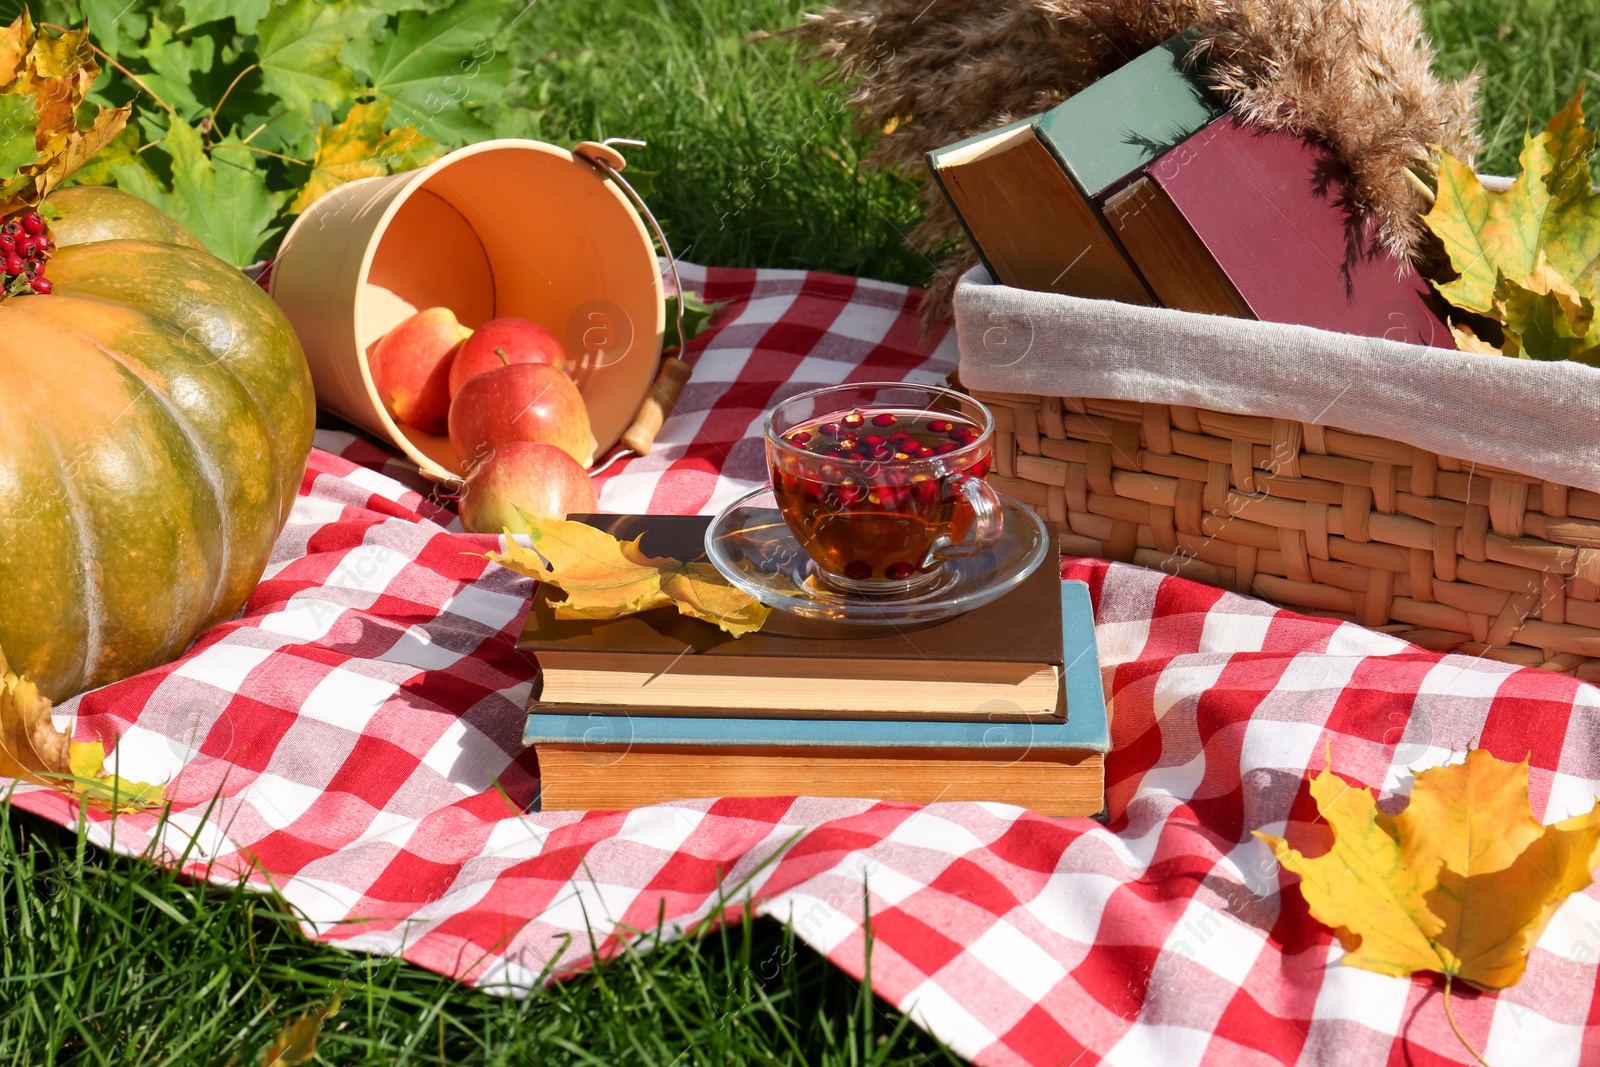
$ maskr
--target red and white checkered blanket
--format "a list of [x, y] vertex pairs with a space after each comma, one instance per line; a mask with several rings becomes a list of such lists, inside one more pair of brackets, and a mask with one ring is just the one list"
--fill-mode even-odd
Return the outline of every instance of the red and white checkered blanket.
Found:
[[[1092, 589], [1115, 743], [1107, 762], [1109, 826], [1086, 819], [1052, 820], [1001, 804], [899, 804], [807, 799], [701, 800], [625, 813], [531, 813], [538, 762], [517, 740], [535, 664], [513, 650], [531, 585], [481, 558], [496, 539], [449, 532], [450, 512], [380, 470], [411, 476], [384, 451], [344, 434], [324, 433], [265, 577], [240, 618], [210, 631], [181, 661], [68, 702], [81, 738], [106, 738], [123, 775], [170, 782], [174, 811], [158, 842], [197, 876], [267, 878], [305, 915], [308, 935], [364, 951], [394, 954], [482, 986], [524, 991], [564, 944], [613, 946], [625, 930], [716, 915], [732, 885], [852, 974], [863, 973], [863, 898], [870, 914], [874, 987], [980, 1065], [1470, 1063], [1445, 1021], [1437, 983], [1386, 977], [1339, 965], [1340, 950], [1250, 832], [1316, 816], [1305, 785], [1330, 738], [1337, 770], [1392, 794], [1406, 792], [1410, 769], [1450, 761], [1471, 745], [1531, 763], [1535, 814], [1547, 821], [1588, 808], [1600, 782], [1599, 691], [1561, 676], [1426, 652], [1353, 625], [1307, 618], [1154, 572], [1080, 559], [1063, 568]], [[712, 510], [761, 477], [759, 415], [787, 392], [849, 378], [939, 378], [954, 360], [949, 342], [923, 347], [907, 290], [818, 274], [693, 269], [686, 284], [730, 305], [696, 348], [697, 370], [655, 453], [610, 467], [600, 497], [610, 510]], [[1600, 953], [1600, 889], [1571, 899], [1537, 943], [1524, 981], [1497, 996], [1457, 994], [1457, 1020], [1492, 1063], [1555, 1066], [1600, 1060], [1596, 966]], [[69, 825], [78, 811], [50, 791], [21, 788], [14, 803]], [[117, 819], [115, 847], [139, 851], [158, 824], [149, 815]], [[111, 845], [110, 822], [95, 817], [93, 839]]]

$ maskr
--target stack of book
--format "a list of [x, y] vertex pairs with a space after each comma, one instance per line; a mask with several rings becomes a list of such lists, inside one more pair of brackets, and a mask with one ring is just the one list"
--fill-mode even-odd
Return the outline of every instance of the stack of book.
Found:
[[[536, 593], [518, 648], [535, 655], [541, 667], [523, 739], [539, 753], [541, 810], [625, 809], [690, 798], [806, 795], [910, 801], [988, 800], [1017, 804], [1050, 815], [1087, 815], [1102, 811], [1109, 732], [1087, 589], [1080, 583], [1063, 583], [1048, 563], [1004, 597], [963, 615], [917, 628], [826, 626], [775, 612], [760, 631], [737, 638], [667, 607], [608, 621], [556, 619], [549, 603], [563, 594], [543, 587]], [[681, 559], [699, 558], [707, 517], [575, 516], [625, 540], [641, 535], [644, 553]]]
[[1350, 173], [1327, 147], [1300, 135], [1245, 125], [1224, 110], [1188, 59], [1196, 39], [1192, 30], [1138, 57], [1049, 111], [931, 152], [927, 161], [993, 278], [1009, 286], [1306, 326], [1454, 349], [1443, 305], [1413, 268], [1379, 247], [1373, 221], [1355, 209]]

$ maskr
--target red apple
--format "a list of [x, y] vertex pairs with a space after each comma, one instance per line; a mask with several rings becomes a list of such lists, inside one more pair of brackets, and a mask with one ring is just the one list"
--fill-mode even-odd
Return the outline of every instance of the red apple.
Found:
[[598, 506], [596, 490], [582, 467], [569, 454], [549, 444], [514, 441], [495, 450], [487, 459], [477, 464], [468, 477], [460, 497], [460, 517], [467, 530], [477, 533], [497, 533], [506, 528], [518, 533], [529, 532], [518, 511], [537, 517], [563, 519], [572, 512], [594, 512]]
[[438, 434], [445, 432], [451, 397], [448, 383], [452, 358], [461, 342], [472, 334], [471, 330], [461, 325], [448, 307], [434, 307], [418, 312], [400, 323], [378, 341], [370, 361], [375, 383], [383, 401], [397, 418], [424, 432]]
[[452, 399], [469, 379], [509, 364], [522, 363], [546, 363], [565, 370], [565, 353], [558, 339], [542, 326], [528, 320], [514, 317], [503, 317], [485, 322], [459, 350], [449, 371], [449, 392]]
[[550, 444], [562, 449], [582, 466], [589, 462], [592, 448], [591, 426], [581, 394], [566, 373], [551, 365], [542, 363], [516, 363], [477, 376], [466, 382], [450, 404], [448, 426], [450, 442], [466, 465], [475, 464], [514, 440]]

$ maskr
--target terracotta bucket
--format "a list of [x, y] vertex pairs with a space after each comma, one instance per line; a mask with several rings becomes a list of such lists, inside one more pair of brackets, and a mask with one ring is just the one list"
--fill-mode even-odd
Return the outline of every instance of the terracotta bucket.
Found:
[[563, 340], [571, 374], [586, 401], [597, 455], [612, 447], [628, 427], [657, 374], [664, 337], [663, 290], [658, 262], [646, 228], [622, 192], [588, 162], [559, 147], [528, 140], [494, 140], [459, 149], [416, 171], [344, 184], [318, 199], [292, 225], [273, 264], [270, 292], [295, 326], [312, 370], [318, 405], [397, 445], [431, 477], [450, 481], [465, 473], [461, 459], [445, 437], [428, 434], [401, 423], [386, 409], [374, 385], [367, 357], [380, 337], [409, 315], [429, 306], [448, 306], [464, 325], [475, 328], [490, 318], [515, 315], [539, 323]]

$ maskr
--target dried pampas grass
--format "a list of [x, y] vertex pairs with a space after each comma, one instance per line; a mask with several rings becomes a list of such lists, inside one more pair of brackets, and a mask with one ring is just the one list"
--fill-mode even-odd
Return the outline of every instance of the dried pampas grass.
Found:
[[[865, 128], [885, 130], [869, 161], [921, 175], [926, 151], [1053, 106], [1101, 76], [1191, 26], [1198, 27], [1212, 85], [1246, 118], [1268, 126], [1308, 132], [1328, 143], [1353, 171], [1357, 208], [1375, 213], [1387, 248], [1416, 262], [1431, 254], [1427, 232], [1416, 216], [1428, 206], [1433, 169], [1429, 146], [1438, 145], [1469, 163], [1480, 145], [1475, 132], [1476, 75], [1451, 83], [1431, 72], [1432, 50], [1411, 0], [1016, 0], [979, 4], [964, 0], [861, 0], [822, 11], [790, 31], [809, 42], [811, 57], [836, 63], [833, 77], [852, 82], [851, 100]], [[930, 182], [922, 190], [928, 212], [910, 240], [926, 250], [960, 234], [958, 222]], [[967, 249], [939, 264], [924, 305], [925, 317], [948, 317], [955, 279], [978, 259]]]

